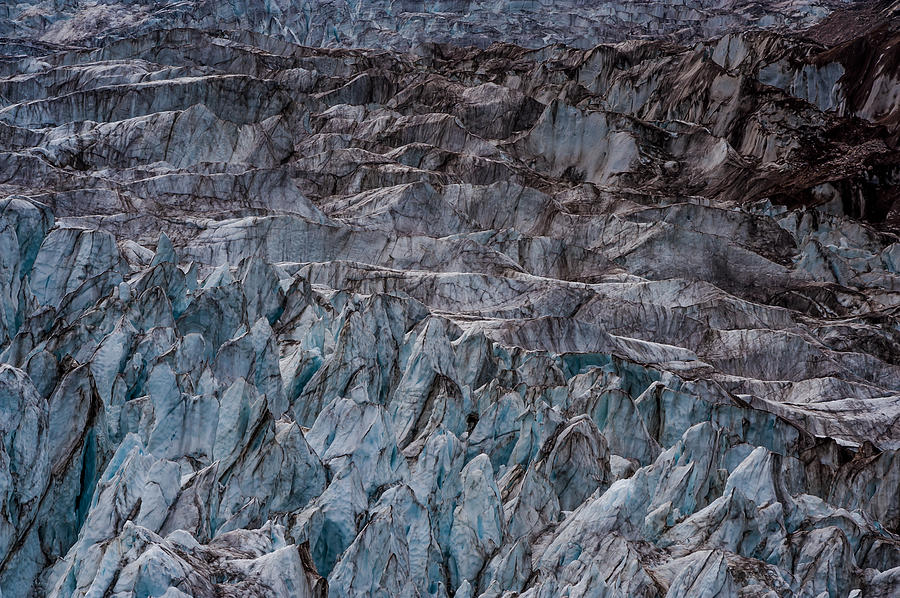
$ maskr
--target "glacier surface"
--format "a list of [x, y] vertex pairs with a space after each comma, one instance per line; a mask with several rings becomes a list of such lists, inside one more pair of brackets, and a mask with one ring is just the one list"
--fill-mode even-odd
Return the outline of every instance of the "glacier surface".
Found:
[[117, 598], [225, 596], [503, 598], [757, 597], [890, 598], [900, 595], [900, 53], [898, 5], [887, 1], [847, 7], [837, 2], [435, 2], [63, 2], [0, 6], [0, 347], [0, 595]]

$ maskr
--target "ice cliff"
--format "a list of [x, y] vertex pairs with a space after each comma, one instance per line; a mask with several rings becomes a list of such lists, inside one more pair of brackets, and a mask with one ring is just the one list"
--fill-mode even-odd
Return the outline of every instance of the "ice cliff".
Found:
[[897, 4], [820, 2], [385, 2], [213, 1], [102, 3], [61, 0], [0, 6], [0, 227], [0, 596], [17, 597], [246, 597], [587, 598], [896, 598], [900, 593], [900, 24]]

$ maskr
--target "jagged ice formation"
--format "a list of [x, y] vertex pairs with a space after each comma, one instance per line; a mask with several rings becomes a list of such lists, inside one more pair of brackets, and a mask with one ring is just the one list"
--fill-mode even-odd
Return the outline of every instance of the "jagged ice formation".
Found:
[[448, 598], [577, 597], [897, 597], [900, 590], [900, 23], [897, 3], [785, 2], [447, 2], [211, 1], [105, 3], [59, 0], [0, 6], [0, 314], [0, 593], [5, 597], [391, 596]]

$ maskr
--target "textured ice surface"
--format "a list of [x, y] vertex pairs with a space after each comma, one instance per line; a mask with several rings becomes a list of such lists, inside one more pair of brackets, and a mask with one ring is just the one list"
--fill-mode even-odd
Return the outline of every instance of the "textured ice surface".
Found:
[[[0, 591], [3, 596], [162, 598], [231, 596], [340, 597], [896, 597], [900, 592], [900, 180], [897, 7], [887, 2], [848, 8], [834, 2], [324, 2], [141, 2], [113, 4], [68, 1], [0, 6], [0, 290]], [[795, 33], [839, 9], [817, 28]]]

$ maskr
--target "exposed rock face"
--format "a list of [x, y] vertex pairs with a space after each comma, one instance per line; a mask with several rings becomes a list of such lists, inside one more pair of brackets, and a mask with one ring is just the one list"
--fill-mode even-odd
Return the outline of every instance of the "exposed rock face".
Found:
[[[418, 3], [252, 3], [19, 4], [1, 7], [0, 128], [0, 590], [3, 596], [328, 596], [491, 597], [898, 596], [900, 585], [900, 92], [896, 6], [884, 3], [830, 12], [837, 3], [554, 3], [444, 2], [424, 10]], [[381, 49], [320, 48], [348, 44]]]

